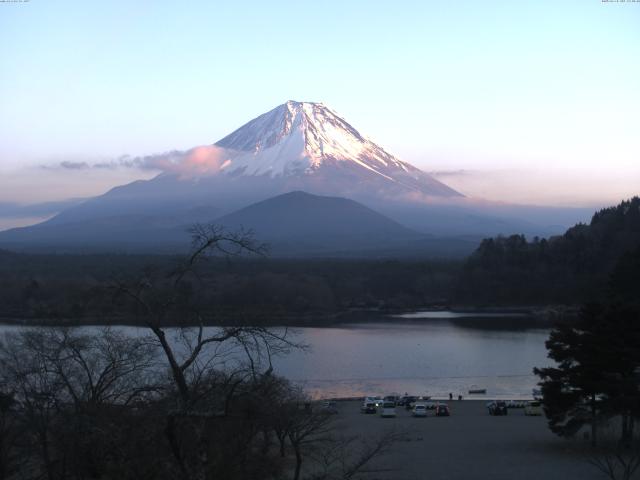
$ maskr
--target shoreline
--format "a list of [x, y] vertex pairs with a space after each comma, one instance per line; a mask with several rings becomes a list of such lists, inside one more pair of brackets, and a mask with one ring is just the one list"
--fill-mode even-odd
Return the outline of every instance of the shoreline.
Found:
[[[454, 404], [462, 402], [475, 402], [485, 404], [488, 402], [500, 400], [500, 401], [523, 402], [533, 401], [537, 399], [532, 395], [528, 397], [522, 396], [496, 395], [492, 396], [488, 394], [486, 398], [479, 398], [476, 396], [469, 398], [464, 397], [460, 400], [454, 397], [451, 401], [448, 397], [433, 396], [428, 399], [420, 400], [426, 402], [445, 402]], [[363, 402], [365, 397], [363, 396], [354, 396], [352, 397], [330, 397], [314, 398], [310, 400], [314, 402], [330, 401], [343, 403], [350, 402]], [[519, 407], [510, 407], [510, 409], [522, 409]], [[396, 408], [406, 408], [403, 406], [396, 406]]]
[[[330, 328], [344, 325], [366, 323], [425, 323], [446, 321], [465, 327], [472, 323], [476, 327], [483, 326], [501, 328], [549, 328], [560, 322], [570, 320], [578, 313], [578, 307], [573, 305], [558, 305], [487, 307], [462, 306], [456, 305], [449, 308], [444, 306], [428, 306], [412, 309], [353, 309], [330, 313], [314, 313], [306, 315], [242, 315], [228, 316], [224, 314], [213, 314], [214, 317], [228, 317], [228, 321], [214, 321], [203, 323], [204, 327], [218, 327], [244, 325], [271, 327], [297, 327]], [[100, 317], [59, 319], [0, 317], [0, 325], [11, 326], [44, 327], [75, 327], [94, 326], [145, 327], [145, 322], [132, 318], [104, 318]], [[165, 328], [198, 327], [198, 324], [181, 324], [167, 323], [160, 326]], [[427, 318], [418, 316], [424, 312], [436, 314], [441, 313], [451, 313], [455, 316], [431, 317]]]

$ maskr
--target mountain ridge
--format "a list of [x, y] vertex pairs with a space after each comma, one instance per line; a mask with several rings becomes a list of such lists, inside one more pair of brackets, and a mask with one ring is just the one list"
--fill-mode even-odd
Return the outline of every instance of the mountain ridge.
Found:
[[[278, 243], [280, 253], [286, 253], [287, 245], [289, 249], [320, 252], [335, 251], [356, 251], [363, 248], [374, 249], [380, 247], [386, 248], [403, 246], [426, 236], [409, 229], [381, 214], [355, 201], [339, 197], [318, 196], [299, 191], [293, 191], [250, 205], [232, 213], [216, 219], [216, 223], [224, 226], [230, 230], [237, 230], [241, 228], [250, 228], [261, 241]], [[301, 249], [300, 244], [306, 245]]]

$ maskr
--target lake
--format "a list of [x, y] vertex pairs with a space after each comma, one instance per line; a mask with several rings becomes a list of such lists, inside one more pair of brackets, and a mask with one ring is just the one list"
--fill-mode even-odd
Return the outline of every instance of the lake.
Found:
[[300, 328], [300, 338], [311, 346], [311, 353], [296, 352], [276, 362], [277, 369], [285, 376], [302, 384], [308, 392], [315, 396], [336, 396], [383, 395], [393, 393], [427, 394], [437, 398], [461, 394], [467, 399], [469, 388], [487, 388], [487, 398], [530, 398], [538, 380], [532, 373], [533, 367], [550, 365], [544, 343], [550, 332], [545, 329], [495, 330], [463, 326], [447, 321], [408, 322], [396, 319], [390, 322], [362, 323], [331, 328]]
[[[274, 361], [275, 371], [301, 385], [314, 397], [348, 397], [352, 396], [397, 394], [430, 395], [435, 398], [461, 394], [466, 398], [530, 398], [538, 380], [532, 373], [533, 366], [549, 366], [552, 362], [547, 358], [544, 344], [550, 330], [541, 328], [495, 329], [485, 327], [482, 315], [475, 315], [475, 323], [458, 325], [452, 312], [424, 312], [411, 315], [412, 320], [405, 317], [389, 317], [387, 321], [347, 324], [335, 327], [312, 327], [298, 328], [296, 340], [308, 344], [310, 348], [308, 352], [297, 351]], [[469, 388], [487, 388], [487, 395], [468, 395]], [[121, 327], [136, 336], [145, 330], [134, 327]], [[0, 326], [0, 332], [23, 328], [12, 326]], [[487, 319], [490, 325], [491, 315]]]

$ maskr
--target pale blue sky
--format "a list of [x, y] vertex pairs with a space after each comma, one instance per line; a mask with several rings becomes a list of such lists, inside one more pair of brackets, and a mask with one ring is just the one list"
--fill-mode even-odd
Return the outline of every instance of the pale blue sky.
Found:
[[[532, 201], [574, 203], [597, 202], [638, 193], [640, 182], [640, 3], [610, 3], [599, 0], [505, 1], [248, 1], [30, 1], [26, 3], [0, 3], [0, 163], [3, 173], [0, 200], [18, 199], [29, 181], [25, 168], [67, 160], [92, 162], [126, 154], [139, 155], [212, 143], [250, 119], [289, 99], [324, 102], [392, 153], [428, 171], [467, 170], [463, 175], [448, 174], [446, 181], [472, 189], [471, 193], [499, 200]], [[77, 175], [62, 188], [54, 173], [48, 172], [49, 183], [40, 179], [37, 200], [87, 194], [141, 173], [103, 172], [96, 184]], [[606, 187], [594, 192], [592, 183], [606, 179]], [[559, 201], [558, 193], [570, 183], [573, 189]], [[529, 187], [532, 199], [517, 196]], [[558, 172], [550, 182], [548, 171]], [[547, 181], [548, 191], [539, 191]]]

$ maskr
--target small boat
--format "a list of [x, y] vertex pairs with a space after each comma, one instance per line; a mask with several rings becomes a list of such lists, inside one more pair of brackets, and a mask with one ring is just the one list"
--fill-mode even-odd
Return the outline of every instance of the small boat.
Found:
[[478, 388], [474, 385], [468, 390], [468, 394], [486, 394], [487, 390], [483, 388]]

